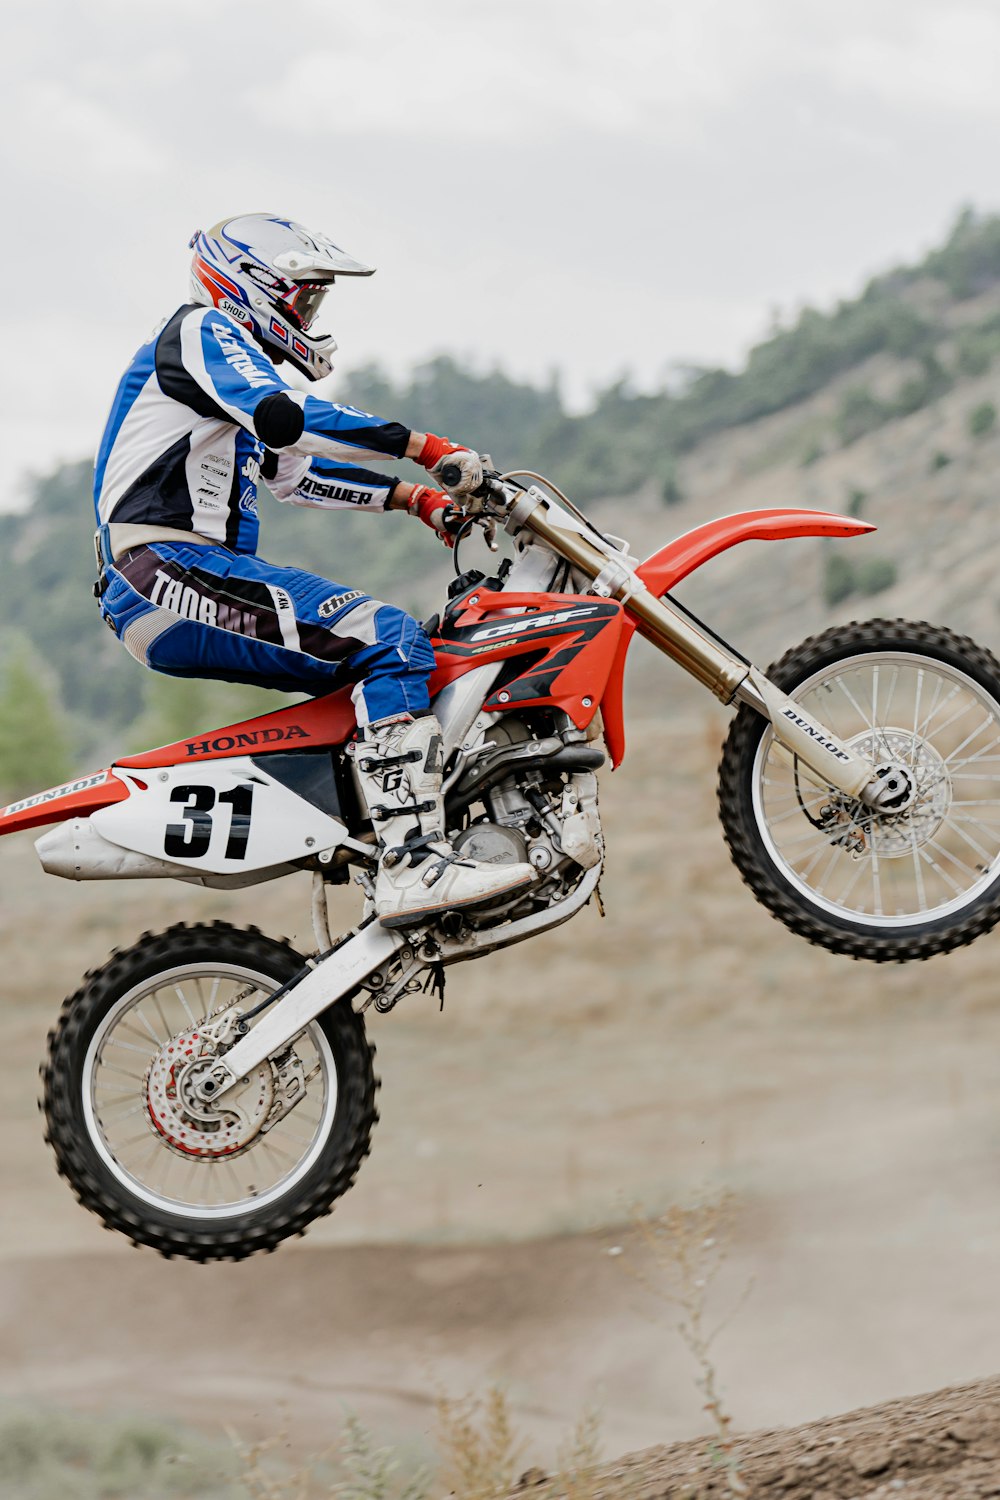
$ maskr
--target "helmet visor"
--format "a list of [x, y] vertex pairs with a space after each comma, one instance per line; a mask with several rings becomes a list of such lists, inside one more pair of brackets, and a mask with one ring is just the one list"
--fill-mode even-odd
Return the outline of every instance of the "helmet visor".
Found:
[[303, 332], [308, 331], [318, 315], [322, 303], [331, 283], [327, 281], [296, 282], [293, 289], [283, 300], [283, 305], [291, 321]]

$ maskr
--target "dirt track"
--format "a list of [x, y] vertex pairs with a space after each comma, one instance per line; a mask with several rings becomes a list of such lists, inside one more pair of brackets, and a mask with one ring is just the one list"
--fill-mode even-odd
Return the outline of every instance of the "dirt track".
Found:
[[[896, 1500], [980, 1500], [1000, 1494], [1000, 1377], [889, 1403], [791, 1429], [753, 1433], [735, 1441], [734, 1455], [747, 1496], [791, 1500]], [[648, 1450], [601, 1469], [593, 1493], [614, 1500], [642, 1496], [646, 1500], [706, 1500], [727, 1495], [728, 1486], [722, 1471], [707, 1458], [704, 1440]], [[552, 1487], [531, 1485], [517, 1492], [549, 1497], [561, 1493]]]

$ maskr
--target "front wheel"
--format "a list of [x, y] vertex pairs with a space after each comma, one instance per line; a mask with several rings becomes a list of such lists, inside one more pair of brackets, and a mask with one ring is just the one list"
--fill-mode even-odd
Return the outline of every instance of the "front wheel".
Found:
[[202, 1104], [191, 1085], [215, 1050], [212, 1036], [235, 1006], [246, 1013], [300, 972], [305, 960], [286, 944], [219, 922], [146, 935], [130, 949], [118, 952], [68, 1000], [52, 1033], [42, 1077], [47, 1134], [59, 1167], [83, 1205], [138, 1244], [197, 1261], [246, 1258], [302, 1231], [349, 1189], [369, 1148], [378, 1083], [362, 1020], [345, 997], [311, 1023], [280, 1054], [266, 1060], [214, 1107]]
[[825, 785], [776, 740], [770, 723], [746, 704], [736, 715], [723, 751], [719, 784], [720, 814], [732, 858], [758, 900], [791, 930], [829, 951], [879, 962], [924, 959], [970, 942], [1000, 921], [1000, 665], [989, 652], [953, 632], [921, 623], [877, 620], [832, 628], [791, 650], [767, 672], [772, 681], [883, 775], [893, 773], [900, 789], [891, 806], [877, 812]]

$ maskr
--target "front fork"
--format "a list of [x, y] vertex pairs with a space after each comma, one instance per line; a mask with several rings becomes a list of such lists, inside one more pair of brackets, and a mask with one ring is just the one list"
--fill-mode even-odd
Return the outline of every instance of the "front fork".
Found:
[[848, 797], [877, 808], [884, 795], [891, 795], [883, 777], [877, 776], [872, 762], [856, 754], [829, 729], [774, 684], [762, 670], [734, 654], [723, 642], [705, 632], [696, 620], [672, 606], [669, 600], [657, 600], [649, 592], [631, 597], [626, 607], [639, 616], [642, 635], [698, 678], [725, 703], [747, 703], [770, 722], [775, 739], [813, 775], [822, 786], [834, 788]]
[[776, 741], [811, 772], [821, 786], [834, 788], [852, 799], [860, 800], [873, 808], [877, 807], [886, 790], [884, 779], [875, 775], [872, 763], [854, 753], [830, 731], [774, 684], [756, 667], [751, 665], [735, 696], [737, 700], [749, 704], [770, 721]]
[[669, 599], [658, 600], [646, 590], [629, 597], [626, 606], [638, 619], [640, 631], [651, 643], [688, 670], [726, 704], [747, 703], [770, 722], [775, 739], [822, 786], [832, 788], [874, 809], [896, 794], [896, 782], [891, 772], [878, 775], [871, 761], [853, 752], [839, 737], [773, 683], [761, 669], [743, 659], [693, 617], [677, 608]]

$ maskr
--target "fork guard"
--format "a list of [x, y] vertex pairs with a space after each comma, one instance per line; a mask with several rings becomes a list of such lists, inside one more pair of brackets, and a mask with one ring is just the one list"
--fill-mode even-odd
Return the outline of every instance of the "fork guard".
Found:
[[[869, 522], [828, 512], [790, 509], [773, 509], [738, 513], [708, 522], [687, 532], [647, 558], [637, 569], [637, 576], [656, 597], [661, 598], [700, 566], [737, 544], [752, 540], [773, 541], [807, 536], [848, 537], [866, 534], [878, 529]], [[622, 635], [601, 703], [605, 741], [614, 770], [622, 763], [626, 748], [623, 707], [623, 688], [626, 657], [638, 623], [626, 610]], [[865, 782], [871, 778], [867, 770]]]

